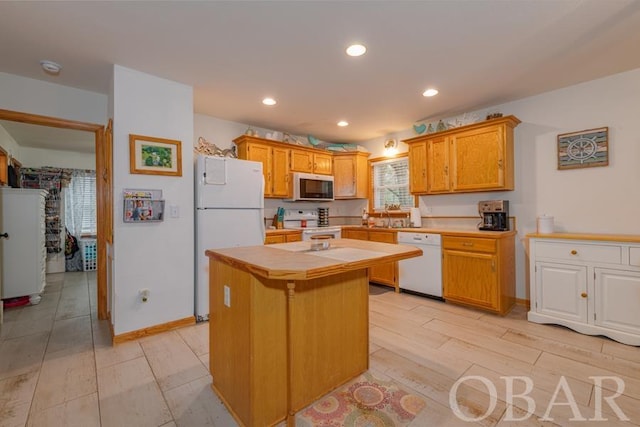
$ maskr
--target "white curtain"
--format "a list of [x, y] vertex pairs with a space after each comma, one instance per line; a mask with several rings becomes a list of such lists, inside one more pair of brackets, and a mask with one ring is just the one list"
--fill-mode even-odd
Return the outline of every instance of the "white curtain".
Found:
[[[86, 198], [90, 198], [93, 193], [91, 186], [92, 182], [95, 182], [95, 171], [81, 170], [73, 170], [72, 177], [68, 188], [65, 192], [65, 224], [72, 235], [79, 239], [83, 232], [83, 222], [86, 225], [88, 218], [84, 218], [84, 216], [92, 214], [85, 209], [90, 201]], [[95, 218], [95, 204], [92, 211]]]

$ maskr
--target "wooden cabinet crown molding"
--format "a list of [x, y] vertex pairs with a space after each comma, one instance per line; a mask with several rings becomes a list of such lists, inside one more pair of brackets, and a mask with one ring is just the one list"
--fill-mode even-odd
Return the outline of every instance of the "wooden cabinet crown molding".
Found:
[[401, 141], [409, 144], [424, 141], [444, 136], [450, 136], [459, 133], [477, 129], [481, 129], [488, 126], [500, 125], [505, 124], [513, 129], [522, 122], [516, 117], [512, 115], [483, 121], [467, 125], [454, 128], [439, 132], [424, 134]]
[[285, 148], [306, 151], [314, 153], [325, 154], [332, 154], [331, 150], [327, 150], [293, 144], [257, 137], [245, 135], [241, 135], [233, 140], [234, 143], [237, 144], [250, 142], [270, 145], [274, 147]]

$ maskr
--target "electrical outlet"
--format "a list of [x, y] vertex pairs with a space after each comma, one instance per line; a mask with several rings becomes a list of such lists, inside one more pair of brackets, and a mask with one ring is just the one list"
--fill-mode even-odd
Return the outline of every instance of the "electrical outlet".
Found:
[[147, 288], [145, 288], [138, 291], [142, 302], [147, 302], [149, 298], [150, 292], [151, 291]]
[[224, 288], [224, 305], [228, 307], [232, 306], [231, 305], [230, 296], [230, 289], [229, 287], [225, 285]]
[[176, 205], [172, 205], [168, 208], [170, 208], [170, 216], [173, 218], [179, 218], [179, 207]]

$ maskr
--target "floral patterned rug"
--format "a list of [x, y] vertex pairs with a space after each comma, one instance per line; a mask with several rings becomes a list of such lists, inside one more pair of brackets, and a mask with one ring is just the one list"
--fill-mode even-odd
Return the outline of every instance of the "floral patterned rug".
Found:
[[414, 419], [417, 414], [425, 408], [426, 404], [423, 398], [402, 390], [394, 381], [377, 378], [371, 372], [367, 372], [326, 396], [296, 414], [296, 427], [351, 427], [406, 426]]

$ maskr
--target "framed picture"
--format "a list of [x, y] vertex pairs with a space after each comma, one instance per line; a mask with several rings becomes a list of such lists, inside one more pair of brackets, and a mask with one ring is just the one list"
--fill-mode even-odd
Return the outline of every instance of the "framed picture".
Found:
[[558, 135], [557, 139], [558, 149], [558, 169], [570, 169], [603, 166], [608, 166], [608, 127], [601, 127], [603, 128], [592, 129]]
[[145, 174], [175, 176], [182, 176], [181, 153], [181, 141], [150, 137], [138, 135], [130, 134], [129, 138], [130, 148], [130, 173], [135, 174]]

